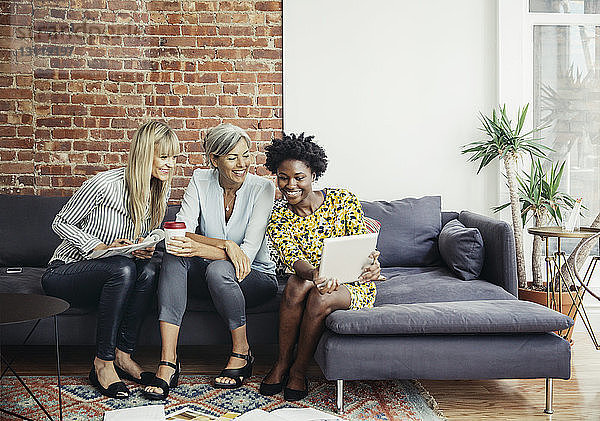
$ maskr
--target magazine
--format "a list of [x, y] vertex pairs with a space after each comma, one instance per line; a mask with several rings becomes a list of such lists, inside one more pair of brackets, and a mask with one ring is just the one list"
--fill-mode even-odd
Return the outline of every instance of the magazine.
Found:
[[170, 414], [166, 419], [167, 421], [172, 420], [182, 420], [205, 421], [226, 421], [231, 420], [239, 416], [241, 414], [234, 412], [229, 412], [220, 416], [215, 416], [197, 411], [187, 407], [185, 407]]
[[146, 406], [140, 406], [115, 410], [105, 411], [103, 421], [161, 421], [165, 420], [164, 405], [148, 405]]
[[131, 252], [149, 247], [153, 247], [165, 238], [165, 232], [161, 229], [155, 229], [145, 237], [143, 242], [116, 247], [112, 247], [107, 249], [94, 251], [89, 254], [85, 259], [92, 259], [105, 258], [118, 255], [130, 256]]

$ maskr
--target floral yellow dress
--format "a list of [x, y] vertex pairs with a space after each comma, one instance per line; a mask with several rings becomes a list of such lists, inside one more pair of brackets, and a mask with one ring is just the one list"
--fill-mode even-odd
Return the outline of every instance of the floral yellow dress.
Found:
[[[280, 258], [289, 270], [293, 273], [293, 264], [299, 260], [305, 260], [317, 268], [320, 261], [324, 239], [332, 237], [355, 235], [366, 233], [361, 205], [356, 196], [346, 190], [340, 189], [326, 189], [322, 191], [325, 196], [324, 203], [313, 213], [305, 217], [298, 216], [286, 206], [274, 207], [267, 229], [267, 233]], [[358, 282], [344, 284], [349, 290], [351, 297], [350, 309], [354, 310], [373, 307], [376, 295], [376, 286], [374, 282], [358, 283]]]

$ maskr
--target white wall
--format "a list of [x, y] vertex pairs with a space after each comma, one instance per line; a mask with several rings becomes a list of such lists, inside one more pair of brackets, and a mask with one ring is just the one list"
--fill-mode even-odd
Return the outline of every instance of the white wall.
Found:
[[498, 201], [498, 168], [496, 164], [476, 176], [476, 165], [466, 162], [466, 157], [459, 153], [461, 145], [479, 139], [477, 112], [489, 112], [497, 102], [497, 0], [438, 0], [418, 1], [396, 0], [284, 0], [284, 131], [313, 133], [329, 155], [330, 165], [320, 185], [349, 188], [362, 199], [395, 199], [435, 194], [442, 195], [442, 209], [451, 210], [467, 209], [487, 214]]

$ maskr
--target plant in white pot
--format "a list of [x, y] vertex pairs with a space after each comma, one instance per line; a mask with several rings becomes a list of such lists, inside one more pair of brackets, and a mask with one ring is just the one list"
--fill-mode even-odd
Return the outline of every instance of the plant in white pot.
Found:
[[481, 130], [486, 135], [483, 140], [472, 142], [463, 146], [461, 153], [470, 155], [468, 160], [472, 162], [479, 162], [478, 174], [486, 166], [496, 159], [502, 160], [504, 166], [509, 190], [511, 216], [515, 241], [517, 268], [517, 274], [520, 287], [525, 287], [527, 283], [523, 247], [523, 229], [521, 213], [519, 202], [517, 175], [519, 159], [525, 154], [535, 157], [544, 158], [549, 148], [539, 143], [532, 135], [542, 129], [538, 127], [524, 133], [524, 126], [528, 108], [528, 104], [518, 110], [515, 124], [508, 117], [505, 105], [493, 110], [491, 117], [480, 113], [480, 120], [482, 124]]

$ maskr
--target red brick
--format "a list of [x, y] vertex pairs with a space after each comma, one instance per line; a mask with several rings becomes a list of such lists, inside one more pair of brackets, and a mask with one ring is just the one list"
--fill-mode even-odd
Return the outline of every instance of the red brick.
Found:
[[258, 120], [252, 119], [223, 119], [223, 123], [227, 123], [232, 124], [247, 130], [250, 129], [257, 129], [259, 124]]
[[216, 73], [194, 73], [190, 74], [186, 73], [184, 76], [184, 81], [187, 83], [218, 83], [218, 77]]
[[[217, 119], [211, 119], [197, 118], [199, 119], [187, 120], [186, 123], [186, 127], [189, 129], [203, 129], [213, 127], [219, 124], [221, 120]], [[185, 146], [187, 147], [186, 148], [190, 145], [189, 144]], [[202, 150], [198, 152], [202, 152], [204, 150]]]
[[97, 59], [88, 59], [88, 67], [96, 69], [104, 69], [119, 70], [123, 68], [122, 62], [117, 60]]
[[255, 49], [257, 50], [253, 50], [252, 55], [255, 59], [276, 59], [274, 60], [282, 59], [282, 50], [278, 49]]
[[254, 4], [256, 5], [255, 6], [256, 10], [263, 11], [281, 11], [282, 9], [282, 2], [280, 1], [259, 1]]
[[215, 61], [207, 61], [205, 62], [198, 62], [198, 71], [233, 71], [233, 66], [230, 62]]
[[251, 49], [238, 49], [240, 48], [226, 49], [220, 48], [216, 50], [216, 59], [245, 59], [251, 55]]
[[257, 38], [242, 37], [234, 39], [234, 47], [265, 47], [269, 46], [269, 38]]
[[38, 118], [37, 120], [37, 124], [38, 126], [47, 127], [69, 127], [71, 124], [71, 119], [67, 117], [53, 117], [49, 118]]
[[98, 80], [102, 80], [102, 81], [107, 79], [107, 71], [103, 70], [71, 70], [71, 77], [74, 79]]
[[31, 90], [26, 89], [4, 88], [0, 88], [0, 98], [5, 99], [21, 99], [32, 98], [32, 94]]
[[33, 173], [34, 169], [34, 165], [33, 162], [21, 162], [17, 163], [7, 162], [0, 162], [0, 174], [10, 174]]
[[94, 116], [109, 117], [122, 117], [126, 115], [125, 110], [123, 107], [107, 106], [103, 107], [101, 106], [90, 107], [90, 115]]
[[106, 105], [108, 102], [106, 95], [90, 94], [73, 94], [71, 97], [71, 103], [76, 104], [81, 103], [85, 104]]
[[98, 141], [73, 141], [73, 149], [80, 151], [108, 151], [109, 143], [110, 142], [97, 140]]
[[15, 127], [7, 126], [0, 126], [0, 137], [14, 137], [16, 134], [16, 129]]
[[233, 118], [236, 116], [236, 112], [235, 108], [229, 107], [201, 107], [201, 117], [214, 117], [229, 118]]
[[108, 79], [112, 81], [119, 82], [144, 82], [144, 74], [140, 72], [108, 72]]
[[86, 139], [88, 134], [87, 130], [81, 129], [64, 129], [53, 129], [52, 134], [53, 139]]
[[171, 11], [177, 11], [181, 10], [181, 2], [177, 0], [171, 1], [164, 1], [166, 0], [158, 1], [154, 0], [147, 3], [146, 7], [148, 11], [156, 11], [160, 12]]
[[53, 177], [51, 183], [53, 187], [80, 187], [87, 178], [83, 176], [65, 176], [63, 177]]
[[111, 10], [133, 10], [131, 11], [139, 10], [139, 3], [133, 0], [129, 1], [113, 0], [109, 0], [108, 3], [108, 8]]
[[198, 117], [198, 110], [195, 108], [164, 108], [163, 113], [165, 117], [171, 117], [194, 118]]
[[190, 25], [186, 25], [181, 27], [181, 34], [191, 36], [212, 36], [217, 35], [217, 31], [216, 27], [212, 26], [202, 26]]
[[71, 175], [71, 165], [49, 164], [44, 164], [36, 166], [41, 175]]
[[277, 129], [282, 130], [283, 128], [283, 123], [281, 119], [274, 119], [270, 120], [261, 120], [259, 124], [259, 128], [262, 129]]
[[80, 175], [78, 174], [88, 175], [92, 175], [102, 171], [106, 169], [104, 166], [98, 165], [76, 165], [73, 170], [73, 174]]
[[251, 26], [219, 26], [218, 29], [219, 35], [224, 36], [254, 36], [254, 28]]
[[195, 40], [197, 46], [200, 47], [210, 46], [217, 47], [227, 47], [232, 45], [232, 39], [225, 37], [196, 37]]
[[214, 97], [208, 96], [187, 96], [182, 99], [182, 105], [199, 105], [212, 106], [216, 105], [217, 101], [218, 100]]
[[251, 83], [256, 82], [256, 74], [250, 73], [241, 73], [225, 72], [221, 74], [221, 81], [226, 83], [229, 82], [234, 82]]
[[68, 115], [73, 116], [78, 115], [82, 115], [86, 114], [86, 107], [79, 105], [52, 105], [52, 111], [53, 115]]

